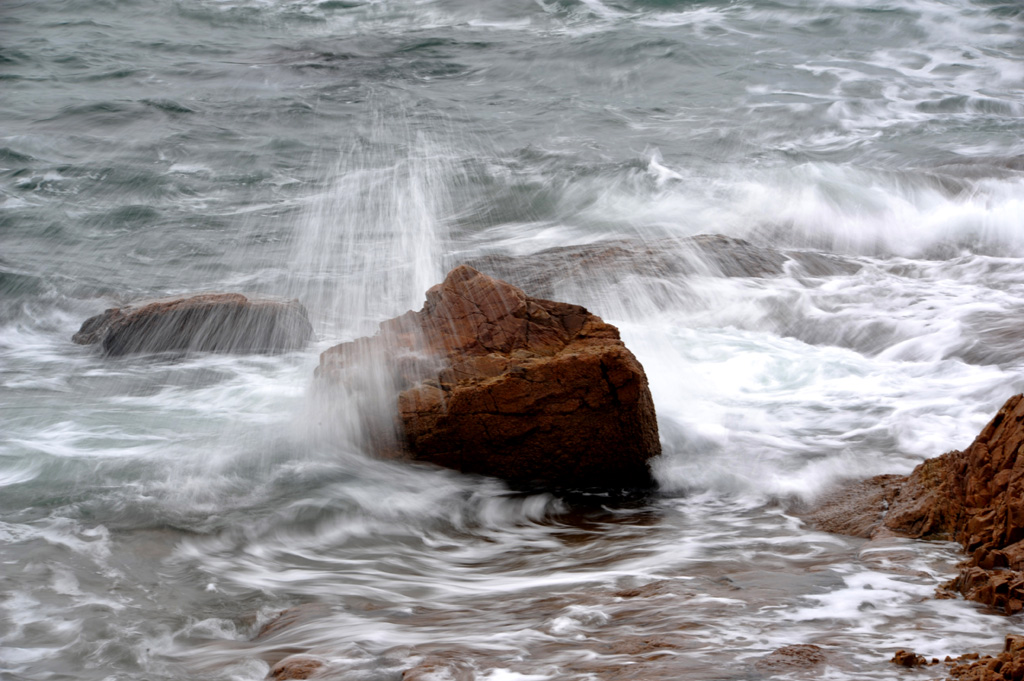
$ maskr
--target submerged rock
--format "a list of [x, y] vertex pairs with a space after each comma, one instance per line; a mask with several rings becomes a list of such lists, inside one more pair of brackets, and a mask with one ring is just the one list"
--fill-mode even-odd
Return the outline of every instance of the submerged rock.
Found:
[[399, 373], [397, 402], [403, 456], [466, 472], [490, 475], [518, 483], [575, 488], [642, 488], [653, 484], [647, 462], [661, 452], [654, 407], [643, 368], [619, 338], [618, 330], [580, 306], [529, 297], [521, 289], [462, 265], [451, 271], [443, 282], [428, 291], [423, 309], [383, 323], [377, 336], [335, 346], [322, 354], [318, 376], [341, 381], [344, 367], [371, 353], [378, 353]]
[[796, 644], [782, 647], [769, 654], [755, 663], [755, 668], [763, 672], [771, 672], [782, 673], [800, 670], [810, 670], [815, 669], [827, 662], [828, 658], [824, 650], [818, 646], [811, 644]]
[[613, 284], [635, 275], [665, 279], [702, 275], [736, 278], [763, 278], [781, 276], [787, 272], [798, 277], [825, 277], [852, 274], [862, 268], [862, 263], [840, 256], [809, 251], [782, 250], [766, 245], [758, 245], [743, 239], [717, 234], [702, 234], [683, 238], [660, 238], [648, 241], [624, 239], [609, 240], [586, 244], [554, 247], [527, 255], [488, 254], [469, 260], [467, 264], [542, 296], [551, 296], [566, 282], [599, 280]]
[[656, 277], [666, 277], [705, 274], [732, 277], [764, 277], [781, 275], [788, 256], [773, 248], [756, 246], [744, 240], [720, 235], [698, 235], [679, 239], [663, 238], [651, 241], [612, 240], [589, 244], [555, 247], [526, 256], [491, 254], [468, 261], [470, 266], [495, 275], [540, 295], [552, 295], [559, 282], [568, 280], [619, 279], [624, 274], [637, 274]]
[[[968, 598], [991, 606], [1010, 614], [1024, 610], [1024, 454], [1019, 455], [1024, 445], [1024, 394], [1010, 398], [966, 450], [950, 452], [924, 462], [905, 478], [882, 477], [859, 483], [812, 512], [808, 517], [819, 520], [824, 530], [845, 531], [842, 526], [828, 523], [827, 516], [873, 518], [873, 522], [863, 526], [867, 531], [863, 536], [897, 535], [918, 538], [960, 541], [969, 557], [951, 586]], [[837, 500], [847, 505], [835, 514]]]
[[324, 661], [318, 658], [306, 655], [294, 655], [282, 660], [272, 667], [267, 678], [276, 681], [299, 680], [307, 680], [315, 677], [325, 666]]
[[312, 328], [305, 309], [298, 301], [248, 297], [235, 293], [224, 293], [160, 299], [107, 310], [85, 321], [72, 339], [75, 343], [85, 345], [99, 343], [107, 355], [156, 352], [248, 352], [269, 353], [295, 350], [305, 345], [312, 338]]

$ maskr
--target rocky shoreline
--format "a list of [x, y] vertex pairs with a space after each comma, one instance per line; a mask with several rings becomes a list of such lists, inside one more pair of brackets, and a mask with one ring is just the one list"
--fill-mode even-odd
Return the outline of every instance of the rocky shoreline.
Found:
[[[643, 368], [621, 341], [618, 330], [580, 306], [528, 296], [522, 289], [463, 264], [427, 293], [424, 307], [381, 324], [379, 334], [331, 347], [321, 355], [317, 381], [327, 387], [353, 381], [352, 370], [374, 360], [388, 369], [396, 437], [374, 439], [376, 453], [504, 479], [514, 485], [554, 490], [648, 488], [654, 485], [648, 463], [661, 453], [654, 407]], [[938, 597], [961, 595], [1009, 616], [1024, 611], [1024, 455], [1024, 394], [1011, 397], [968, 447], [927, 460], [907, 476], [885, 475], [846, 484], [800, 515], [810, 524], [824, 531], [872, 539], [896, 536], [959, 542], [967, 556], [956, 579], [939, 587]], [[302, 347], [313, 335], [305, 311], [297, 301], [252, 300], [238, 294], [206, 294], [109, 309], [84, 323], [74, 342], [100, 345], [107, 356], [143, 352], [280, 352]], [[681, 265], [653, 247], [641, 252], [618, 243], [540, 253], [518, 270], [497, 256], [475, 263], [507, 273], [547, 291], [555, 287], [556, 260], [577, 274], [636, 269], [622, 266], [627, 260], [652, 273]], [[711, 236], [691, 240], [687, 247], [719, 254], [709, 261], [726, 276], [777, 276], [788, 259], [803, 269], [844, 264], [803, 262], [797, 254], [758, 249], [738, 240]], [[1024, 681], [1024, 637], [1009, 636], [1000, 655], [947, 657], [949, 678], [964, 681]], [[816, 669], [828, 663], [830, 651], [804, 644], [781, 647], [753, 665], [763, 675]], [[274, 680], [325, 678], [330, 665], [326, 659], [287, 648], [267, 659]], [[405, 681], [445, 678], [472, 680], [472, 670], [457, 660], [429, 654], [401, 675]], [[264, 647], [321, 613], [315, 603], [283, 611], [260, 629], [253, 641]], [[898, 651], [891, 662], [907, 668], [936, 664], [911, 651]], [[634, 644], [647, 653], [672, 644], [647, 639]]]
[[964, 451], [952, 451], [922, 463], [908, 476], [879, 476], [838, 490], [805, 516], [808, 520], [822, 530], [868, 538], [890, 536], [959, 541], [968, 557], [961, 565], [959, 576], [946, 586], [968, 598], [1010, 615], [1024, 610], [1024, 456], [1018, 456], [1024, 441], [1024, 394], [1012, 396]]

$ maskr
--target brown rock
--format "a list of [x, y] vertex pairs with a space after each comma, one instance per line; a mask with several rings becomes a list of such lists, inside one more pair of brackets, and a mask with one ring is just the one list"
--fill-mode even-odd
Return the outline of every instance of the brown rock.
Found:
[[867, 480], [855, 482], [832, 491], [817, 503], [814, 508], [803, 514], [804, 518], [823, 531], [831, 532], [865, 538], [873, 536], [882, 524], [885, 517], [885, 510], [899, 492], [901, 486], [906, 480], [906, 476], [890, 475], [880, 475]]
[[305, 309], [297, 300], [282, 300], [263, 298], [249, 298], [240, 294], [202, 294], [189, 297], [160, 299], [107, 310], [85, 321], [72, 340], [83, 345], [99, 343], [107, 355], [158, 352], [253, 352], [268, 353], [294, 350], [303, 347], [312, 337], [312, 328]]
[[824, 651], [818, 646], [811, 644], [797, 644], [779, 648], [755, 663], [755, 667], [762, 671], [784, 672], [788, 670], [813, 668], [826, 662], [827, 657]]
[[267, 678], [277, 681], [296, 680], [304, 680], [312, 678], [324, 667], [324, 662], [317, 658], [300, 655], [294, 655], [282, 660], [273, 666]]
[[928, 665], [928, 660], [924, 657], [911, 651], [902, 650], [898, 650], [890, 661], [900, 666], [910, 668]]
[[648, 460], [661, 452], [654, 409], [644, 370], [619, 338], [618, 330], [580, 306], [529, 297], [520, 289], [463, 265], [451, 271], [443, 283], [429, 290], [424, 308], [384, 323], [377, 336], [333, 347], [322, 354], [318, 376], [343, 380], [345, 367], [362, 356], [381, 355], [397, 374], [398, 408], [405, 456], [463, 471], [496, 476], [513, 482], [575, 487], [625, 488], [651, 485]]
[[952, 582], [951, 587], [962, 594], [967, 599], [987, 604], [1009, 614], [1020, 612], [1024, 607], [1024, 573], [1018, 570], [1008, 570], [1004, 569], [992, 570], [973, 565], [968, 561], [967, 565], [962, 566], [960, 573]]

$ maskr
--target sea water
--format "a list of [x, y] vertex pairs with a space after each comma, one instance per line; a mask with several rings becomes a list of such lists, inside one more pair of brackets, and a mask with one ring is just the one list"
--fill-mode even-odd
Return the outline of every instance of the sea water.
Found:
[[[1001, 0], [515, 0], [508, 2], [348, 0], [71, 0], [57, 3], [5, 2], [0, 9], [0, 675], [13, 680], [262, 679], [274, 662], [294, 652], [316, 655], [335, 678], [388, 681], [419, 664], [434, 664], [434, 677], [495, 681], [624, 679], [893, 678], [892, 652], [905, 647], [929, 656], [994, 651], [1021, 623], [962, 600], [936, 600], [935, 587], [956, 572], [957, 545], [906, 540], [869, 541], [817, 532], [794, 513], [842, 480], [909, 471], [923, 459], [966, 446], [1007, 397], [1024, 389], [1020, 323], [1024, 306], [1024, 8]], [[763, 248], [825, 258], [835, 266], [815, 269], [790, 259], [779, 276], [723, 277], [711, 264], [684, 275], [628, 269], [593, 278], [554, 277], [555, 298], [580, 303], [614, 324], [648, 371], [665, 451], [654, 467], [660, 490], [645, 500], [573, 499], [514, 491], [496, 480], [372, 458], [360, 442], [359, 395], [323, 396], [312, 379], [320, 350], [374, 331], [378, 322], [422, 305], [424, 291], [457, 264], [499, 254], [557, 269], [547, 249], [600, 243], [679, 244], [697, 234], [723, 234]], [[308, 307], [317, 338], [306, 350], [279, 356], [104, 357], [69, 340], [84, 319], [114, 305], [145, 297], [218, 290], [297, 297]], [[819, 645], [827, 662], [811, 670], [769, 670], [757, 661], [792, 643]], [[270, 639], [252, 640], [263, 624], [294, 605], [312, 608], [310, 618]], [[939, 666], [916, 674], [941, 679]]]

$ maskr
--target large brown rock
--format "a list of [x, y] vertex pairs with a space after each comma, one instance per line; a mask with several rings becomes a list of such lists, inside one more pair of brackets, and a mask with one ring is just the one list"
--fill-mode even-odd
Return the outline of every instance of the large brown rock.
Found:
[[247, 297], [236, 292], [161, 299], [110, 309], [85, 321], [72, 340], [83, 345], [99, 343], [106, 354], [111, 355], [150, 352], [249, 352], [268, 353], [295, 350], [305, 345], [312, 336], [312, 328], [305, 309], [298, 301]]
[[513, 482], [551, 486], [621, 488], [651, 485], [648, 460], [661, 453], [654, 407], [643, 368], [619, 338], [618, 330], [580, 306], [528, 297], [521, 289], [462, 265], [449, 273], [444, 282], [428, 290], [424, 307], [383, 324], [377, 336], [336, 346], [321, 354], [320, 377], [340, 379], [346, 366], [372, 353], [382, 357], [397, 371], [397, 408], [402, 436], [400, 445], [406, 456], [462, 471], [497, 476]]

